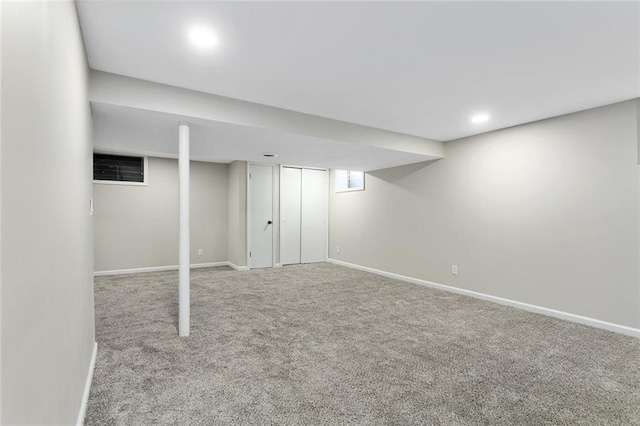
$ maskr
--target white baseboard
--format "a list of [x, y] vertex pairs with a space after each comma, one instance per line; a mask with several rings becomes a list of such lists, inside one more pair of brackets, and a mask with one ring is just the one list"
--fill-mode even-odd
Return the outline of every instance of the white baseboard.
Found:
[[467, 296], [521, 309], [532, 312], [570, 321], [606, 330], [622, 334], [640, 338], [640, 329], [607, 322], [591, 318], [552, 309], [516, 301], [473, 291], [459, 288], [401, 275], [354, 264], [349, 263], [334, 259], [326, 260], [331, 263], [376, 274], [395, 279]]
[[280, 263], [275, 263], [274, 266], [274, 268], [278, 268], [284, 266]]
[[229, 261], [224, 263], [237, 271], [248, 271], [251, 269], [247, 266], [239, 266]]
[[[115, 275], [128, 274], [150, 272], [177, 270], [179, 269], [179, 265], [169, 265], [171, 266], [148, 267], [140, 268], [124, 269], [116, 270], [98, 271], [94, 272], [94, 276], [100, 276]], [[216, 262], [195, 264], [191, 264], [190, 267], [192, 269], [213, 267], [224, 266], [231, 266], [236, 269], [235, 265], [229, 264], [231, 262], [223, 261], [221, 262]]]
[[97, 342], [94, 342], [93, 350], [85, 383], [85, 386], [80, 409], [76, 422], [77, 426], [82, 426], [84, 423], [86, 412], [94, 371], [97, 355]]
[[224, 261], [220, 261], [222, 262], [215, 262], [196, 264], [191, 264], [190, 267], [192, 269], [204, 268], [215, 267], [224, 266], [228, 266], [228, 262]]

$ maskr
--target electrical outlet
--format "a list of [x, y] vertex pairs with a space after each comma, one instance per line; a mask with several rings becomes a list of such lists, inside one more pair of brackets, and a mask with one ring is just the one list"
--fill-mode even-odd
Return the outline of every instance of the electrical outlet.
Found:
[[199, 249], [198, 250], [198, 255], [201, 256], [203, 255], [203, 249], [201, 248]]
[[451, 271], [452, 275], [458, 275], [458, 265], [452, 265], [451, 267]]
[[337, 246], [336, 251], [337, 254], [340, 254], [340, 246]]

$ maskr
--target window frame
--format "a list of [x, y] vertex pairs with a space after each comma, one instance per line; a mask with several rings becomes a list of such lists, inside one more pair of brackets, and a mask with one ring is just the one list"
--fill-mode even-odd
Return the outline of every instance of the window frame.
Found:
[[[342, 170], [336, 169], [335, 172], [335, 188], [334, 188], [336, 193], [350, 192], [359, 191], [364, 191], [366, 186], [365, 183], [366, 178], [365, 180], [366, 173], [364, 172], [360, 172], [356, 170]], [[339, 189], [338, 186], [338, 172], [345, 172], [347, 173], [347, 177], [348, 179], [348, 174], [352, 172], [357, 172], [362, 173], [362, 186], [360, 187], [349, 188]]]
[[99, 180], [93, 179], [93, 184], [114, 185], [137, 186], [148, 186], [149, 173], [148, 162], [148, 156], [144, 155], [138, 155], [127, 153], [122, 153], [99, 151], [93, 151], [92, 156], [92, 174], [93, 172], [93, 154], [111, 155], [118, 156], [125, 156], [143, 159], [143, 182], [119, 181], [103, 180]]

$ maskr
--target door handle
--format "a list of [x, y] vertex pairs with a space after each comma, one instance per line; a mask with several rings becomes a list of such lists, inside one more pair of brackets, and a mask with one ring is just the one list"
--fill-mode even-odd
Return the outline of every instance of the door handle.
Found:
[[268, 220], [267, 224], [269, 225], [273, 223], [271, 220]]

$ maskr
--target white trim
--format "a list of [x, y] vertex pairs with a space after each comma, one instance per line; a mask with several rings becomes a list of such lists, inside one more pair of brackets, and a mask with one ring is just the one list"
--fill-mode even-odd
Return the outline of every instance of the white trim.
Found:
[[363, 182], [361, 187], [348, 188], [340, 189], [337, 188], [338, 180], [337, 175], [336, 177], [336, 172], [348, 172], [346, 173], [354, 172], [358, 172], [360, 171], [349, 170], [345, 170], [335, 169], [334, 172], [334, 186], [336, 186], [335, 191], [335, 193], [351, 192], [358, 191], [364, 191], [365, 189], [366, 172], [362, 171], [363, 177]]
[[226, 266], [230, 266], [228, 261], [222, 261], [220, 262], [201, 263], [199, 264], [191, 264], [190, 267], [192, 269], [208, 268], [213, 267]]
[[238, 266], [231, 262], [226, 262], [224, 263], [237, 271], [248, 271], [251, 269], [247, 266]]
[[365, 190], [364, 186], [362, 187], [355, 188], [351, 188], [340, 190], [335, 190], [335, 193], [341, 193], [350, 192], [363, 191]]
[[[128, 274], [165, 271], [176, 270], [180, 269], [178, 265], [171, 265], [167, 266], [151, 267], [136, 268], [115, 270], [97, 271], [94, 272], [94, 276], [104, 276], [115, 275]], [[236, 269], [237, 267], [229, 262], [225, 261], [217, 262], [195, 264], [191, 264], [190, 269], [205, 268], [223, 266], [230, 266]]]
[[607, 322], [591, 318], [565, 312], [512, 300], [473, 291], [459, 288], [401, 275], [341, 261], [329, 258], [327, 262], [339, 265], [372, 273], [394, 279], [424, 286], [463, 295], [496, 303], [521, 309], [528, 311], [594, 327], [634, 337], [640, 338], [640, 329]]
[[272, 239], [272, 269], [276, 264], [276, 256], [279, 257], [279, 253], [276, 253], [277, 245], [277, 239], [279, 239], [279, 224], [280, 220], [279, 199], [279, 186], [280, 182], [278, 181], [277, 177], [279, 171], [276, 164], [271, 165], [272, 169]]
[[326, 204], [327, 208], [326, 215], [326, 225], [325, 234], [326, 232], [325, 241], [325, 257], [324, 261], [326, 262], [329, 260], [330, 250], [330, 245], [329, 247], [330, 240], [329, 236], [330, 232], [330, 216], [331, 210], [330, 206], [331, 200], [331, 170], [327, 169], [326, 174], [327, 183]]
[[97, 180], [93, 180], [93, 184], [106, 185], [132, 186], [145, 187], [149, 186], [148, 185], [147, 183], [141, 182], [118, 181]]
[[[278, 189], [278, 236], [278, 249], [279, 247], [278, 255], [278, 259], [282, 262], [281, 255], [283, 244], [283, 233], [281, 232], [282, 222], [282, 214], [283, 210], [281, 189], [283, 180], [282, 178], [284, 165], [280, 164], [278, 166], [278, 183], [277, 181]], [[282, 267], [281, 263], [276, 263], [273, 267]]]
[[82, 426], [84, 423], [88, 401], [90, 393], [97, 355], [97, 342], [94, 342], [93, 350], [85, 383], [85, 386], [79, 413], [76, 422], [77, 426]]

